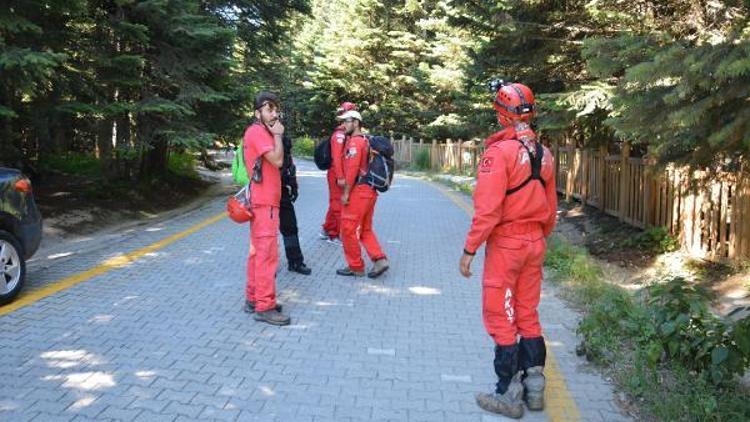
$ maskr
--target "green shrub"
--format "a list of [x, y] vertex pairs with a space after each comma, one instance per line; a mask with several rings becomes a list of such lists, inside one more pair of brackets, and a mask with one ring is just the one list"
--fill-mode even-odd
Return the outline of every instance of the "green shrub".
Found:
[[44, 156], [40, 161], [43, 168], [71, 175], [80, 176], [93, 177], [100, 176], [102, 172], [101, 162], [91, 154], [77, 153], [66, 153], [68, 154]]
[[624, 242], [622, 247], [629, 248], [636, 248], [642, 250], [646, 250], [655, 253], [659, 253], [672, 252], [678, 250], [680, 246], [678, 239], [672, 236], [665, 227], [650, 227], [636, 236]]
[[583, 339], [576, 352], [586, 355], [591, 361], [611, 367], [618, 384], [629, 394], [640, 399], [642, 409], [659, 420], [748, 420], [750, 416], [750, 402], [735, 381], [735, 376], [744, 373], [750, 365], [750, 317], [733, 323], [713, 315], [708, 306], [711, 297], [707, 290], [679, 277], [673, 277], [645, 289], [638, 296], [604, 281], [602, 272], [584, 249], [576, 247], [554, 235], [548, 245], [546, 265], [556, 276], [552, 278], [562, 284], [562, 292], [584, 307], [584, 315], [577, 330]]
[[648, 288], [648, 300], [651, 322], [656, 328], [653, 338], [661, 343], [666, 359], [679, 361], [685, 368], [701, 373], [706, 372], [715, 385], [732, 380], [733, 375], [743, 374], [750, 364], [750, 316], [735, 323], [719, 318], [709, 311], [708, 305], [711, 295], [704, 287], [695, 285], [680, 277], [673, 277], [665, 282], [656, 284]]
[[178, 152], [171, 152], [168, 157], [167, 169], [171, 173], [178, 176], [191, 178], [195, 179], [199, 177], [196, 168], [196, 157], [192, 154], [185, 152], [180, 153]]
[[431, 166], [430, 154], [429, 150], [425, 149], [420, 149], [417, 153], [414, 159], [414, 167], [418, 170], [426, 171], [424, 170], [430, 170]]
[[304, 136], [298, 138], [293, 141], [292, 152], [294, 156], [303, 157], [313, 157], [316, 144], [315, 145], [315, 140], [308, 136]]

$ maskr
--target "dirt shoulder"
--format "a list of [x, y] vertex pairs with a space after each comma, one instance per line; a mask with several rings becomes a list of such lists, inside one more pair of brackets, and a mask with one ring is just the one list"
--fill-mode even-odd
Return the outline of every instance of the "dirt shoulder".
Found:
[[213, 152], [212, 157], [222, 168], [213, 171], [201, 166], [197, 168], [198, 178], [174, 178], [165, 182], [137, 190], [123, 186], [114, 186], [110, 192], [102, 192], [90, 179], [62, 174], [50, 174], [34, 186], [35, 199], [43, 217], [43, 236], [38, 255], [43, 255], [46, 251], [55, 249], [58, 245], [84, 237], [91, 237], [106, 233], [115, 233], [136, 226], [161, 221], [179, 213], [198, 207], [210, 199], [227, 195], [234, 190], [230, 169], [226, 166], [231, 162], [231, 153]]
[[750, 273], [745, 263], [731, 262], [714, 262], [693, 258], [680, 252], [664, 252], [645, 235], [644, 231], [620, 222], [619, 220], [591, 207], [584, 207], [577, 203], [560, 202], [557, 232], [573, 244], [584, 247], [603, 265], [609, 281], [630, 289], [635, 290], [671, 275], [680, 275], [707, 287], [714, 292], [713, 307], [719, 315], [737, 317], [748, 313], [741, 308], [750, 307]]

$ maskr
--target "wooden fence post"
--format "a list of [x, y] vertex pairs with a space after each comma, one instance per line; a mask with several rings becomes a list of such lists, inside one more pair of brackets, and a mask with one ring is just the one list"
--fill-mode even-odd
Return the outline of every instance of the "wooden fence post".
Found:
[[577, 171], [576, 164], [576, 155], [575, 146], [567, 145], [566, 141], [566, 146], [567, 162], [568, 172], [566, 180], [566, 188], [565, 193], [566, 201], [570, 202], [573, 196], [576, 175]]
[[581, 157], [581, 172], [582, 176], [581, 193], [581, 201], [584, 206], [587, 205], [589, 194], [590, 177], [589, 170], [589, 154], [588, 149], [582, 148]]
[[620, 221], [624, 221], [627, 216], [627, 211], [630, 203], [629, 196], [629, 169], [630, 147], [629, 142], [624, 142], [622, 150], [620, 173], [619, 217]]
[[461, 175], [463, 172], [463, 141], [459, 138], [457, 142], [458, 148], [458, 171]]
[[607, 180], [606, 175], [607, 163], [606, 159], [608, 154], [608, 150], [606, 145], [600, 146], [599, 159], [598, 189], [598, 196], [599, 208], [602, 212], [606, 209], [607, 189]]
[[438, 153], [437, 142], [436, 140], [432, 140], [432, 143], [430, 151], [430, 169], [433, 170], [437, 167], [437, 157]]

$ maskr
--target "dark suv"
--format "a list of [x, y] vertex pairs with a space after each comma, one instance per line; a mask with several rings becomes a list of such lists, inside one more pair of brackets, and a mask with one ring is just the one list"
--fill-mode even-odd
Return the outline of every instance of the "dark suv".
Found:
[[38, 249], [42, 233], [42, 220], [32, 194], [30, 181], [18, 170], [0, 167], [0, 305], [7, 303], [15, 297], [23, 286], [25, 279], [25, 261], [31, 257]]

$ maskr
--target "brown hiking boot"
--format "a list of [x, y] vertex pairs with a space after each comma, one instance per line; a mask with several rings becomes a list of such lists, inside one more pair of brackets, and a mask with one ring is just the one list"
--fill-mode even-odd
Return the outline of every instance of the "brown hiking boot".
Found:
[[273, 325], [282, 326], [289, 325], [291, 321], [290, 316], [283, 314], [275, 309], [270, 310], [261, 312], [256, 312], [253, 317], [257, 321], [265, 322]]
[[[251, 314], [255, 313], [255, 303], [246, 300], [245, 303], [242, 308], [245, 313]], [[282, 311], [282, 305], [278, 303], [274, 309], [280, 312]]]
[[523, 382], [525, 390], [524, 398], [529, 409], [533, 411], [541, 411], [544, 407], [544, 400], [545, 378], [542, 365], [526, 369], [526, 376]]
[[347, 265], [347, 267], [335, 270], [337, 275], [346, 276], [350, 276], [361, 277], [365, 275], [364, 271], [355, 271], [350, 268]]
[[504, 394], [494, 393], [495, 394], [479, 393], [476, 397], [476, 401], [479, 407], [487, 411], [513, 418], [518, 419], [523, 416], [523, 403], [522, 399], [524, 391], [524, 388], [520, 381], [520, 371], [513, 379], [509, 385], [507, 390]]
[[382, 274], [389, 269], [389, 263], [387, 258], [381, 258], [373, 263], [372, 269], [368, 272], [368, 277], [373, 279], [378, 277]]

